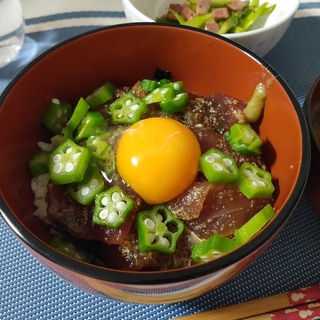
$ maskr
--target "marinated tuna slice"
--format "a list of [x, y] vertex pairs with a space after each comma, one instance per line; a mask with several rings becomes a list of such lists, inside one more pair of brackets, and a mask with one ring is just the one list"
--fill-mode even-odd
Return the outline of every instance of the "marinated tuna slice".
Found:
[[191, 101], [185, 113], [183, 121], [188, 127], [193, 128], [197, 127], [204, 128], [212, 128], [221, 134], [222, 134], [229, 130], [232, 124], [237, 123], [246, 123], [246, 120], [242, 110], [246, 107], [246, 102], [221, 94], [215, 94], [208, 97], [199, 97]]
[[166, 204], [176, 218], [181, 219], [187, 221], [195, 219], [199, 217], [203, 207], [203, 203], [204, 203], [209, 192], [213, 185], [207, 181], [201, 182], [196, 182], [189, 188], [183, 193]]
[[103, 259], [108, 266], [112, 268], [124, 270], [136, 271], [167, 270], [187, 267], [193, 264], [191, 257], [192, 241], [193, 237], [185, 231], [178, 240], [176, 251], [172, 254], [165, 254], [154, 251], [146, 252], [140, 252], [138, 245], [138, 240], [136, 232], [133, 229], [132, 231], [125, 240], [125, 241], [118, 245], [104, 245]]
[[136, 207], [130, 212], [122, 226], [119, 228], [112, 228], [105, 226], [100, 226], [93, 223], [93, 206], [83, 206], [75, 202], [65, 193], [64, 188], [49, 182], [48, 186], [48, 190], [46, 198], [47, 206], [47, 219], [54, 225], [61, 227], [75, 237], [90, 240], [97, 240], [109, 244], [117, 244], [122, 242], [128, 234], [134, 221], [136, 213], [141, 203], [138, 200]]
[[136, 232], [133, 230], [124, 241], [118, 245], [114, 245], [110, 246], [108, 245], [104, 246], [103, 255], [103, 260], [107, 263], [109, 267], [122, 270], [127, 270], [136, 271], [144, 269], [145, 270], [158, 270], [164, 262], [164, 257], [160, 253], [152, 251], [153, 252], [140, 252], [138, 246], [138, 240]]
[[202, 154], [211, 148], [216, 148], [234, 158], [239, 167], [243, 162], [249, 162], [254, 164], [258, 166], [259, 168], [266, 169], [266, 166], [261, 156], [257, 155], [258, 156], [249, 156], [241, 154], [237, 152], [232, 149], [229, 143], [224, 137], [224, 136], [218, 133], [214, 129], [208, 128], [202, 128], [196, 127], [192, 129], [192, 130], [198, 139], [201, 149]]
[[185, 222], [186, 226], [198, 236], [199, 238], [206, 239], [215, 234], [219, 234], [228, 237], [233, 235], [234, 231], [240, 227], [259, 211], [268, 203], [270, 203], [271, 199], [250, 199], [243, 195], [236, 185], [229, 184], [213, 184], [213, 187], [207, 197], [203, 205], [203, 209], [199, 218]]

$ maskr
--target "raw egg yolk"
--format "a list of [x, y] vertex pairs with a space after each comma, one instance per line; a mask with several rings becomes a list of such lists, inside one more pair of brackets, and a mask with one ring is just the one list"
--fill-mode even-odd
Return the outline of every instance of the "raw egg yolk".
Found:
[[120, 139], [117, 150], [116, 159], [117, 170], [124, 181], [149, 204], [158, 204], [166, 202], [176, 197], [188, 188], [194, 181], [197, 175], [199, 166], [199, 160], [201, 153], [199, 142], [191, 130], [178, 121], [167, 118], [149, 118], [137, 122], [129, 128], [125, 130]]

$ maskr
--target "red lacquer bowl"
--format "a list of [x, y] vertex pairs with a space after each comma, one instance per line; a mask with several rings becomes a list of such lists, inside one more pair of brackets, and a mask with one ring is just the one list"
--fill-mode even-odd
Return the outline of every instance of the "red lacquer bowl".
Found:
[[[268, 65], [254, 54], [222, 37], [189, 28], [154, 24], [129, 24], [109, 27], [74, 38], [50, 50], [27, 66], [6, 89], [1, 97], [0, 126], [1, 130], [0, 141], [0, 168], [1, 214], [18, 239], [44, 264], [77, 286], [91, 293], [102, 294], [123, 300], [141, 303], [169, 303], [189, 299], [213, 290], [245, 269], [264, 251], [281, 229], [296, 206], [304, 189], [310, 165], [310, 143], [307, 125], [300, 107], [291, 91], [279, 75]], [[248, 101], [255, 87], [261, 81], [268, 85], [266, 108], [258, 131], [265, 142], [264, 152], [276, 185], [276, 198], [275, 207], [278, 212], [270, 224], [248, 243], [234, 252], [214, 261], [188, 268], [162, 272], [126, 272], [96, 266], [75, 260], [56, 251], [48, 245], [48, 229], [32, 214], [34, 210], [30, 179], [26, 163], [29, 158], [37, 149], [37, 142], [43, 138], [44, 133], [40, 123], [50, 98], [57, 97], [76, 103], [80, 96], [85, 96], [106, 81], [111, 81], [117, 85], [132, 84], [139, 79], [152, 77], [156, 68], [170, 70], [175, 80], [184, 80], [185, 88], [202, 96], [220, 92]]]

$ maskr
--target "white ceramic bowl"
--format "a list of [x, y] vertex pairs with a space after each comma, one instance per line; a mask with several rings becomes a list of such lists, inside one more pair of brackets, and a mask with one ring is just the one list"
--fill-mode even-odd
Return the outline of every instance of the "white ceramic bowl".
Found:
[[[289, 26], [296, 11], [297, 11], [300, 0], [270, 0], [268, 4], [276, 4], [276, 8], [270, 15], [259, 18], [254, 24], [251, 30], [246, 32], [234, 34], [229, 34], [223, 35], [227, 38], [237, 42], [260, 56], [266, 55], [279, 41]], [[155, 22], [155, 19], [165, 14], [168, 9], [170, 3], [184, 3], [188, 0], [122, 0], [126, 16], [129, 22]], [[260, 0], [261, 4], [268, 0]]]

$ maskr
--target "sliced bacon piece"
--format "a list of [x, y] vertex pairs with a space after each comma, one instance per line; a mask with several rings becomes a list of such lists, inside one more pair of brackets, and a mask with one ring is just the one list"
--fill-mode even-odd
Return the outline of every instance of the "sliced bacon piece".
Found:
[[49, 181], [46, 201], [48, 205], [47, 210], [47, 217], [51, 222], [53, 224], [63, 228], [71, 235], [78, 238], [89, 240], [97, 240], [109, 244], [118, 244], [124, 241], [130, 231], [135, 218], [136, 213], [140, 206], [139, 200], [135, 199], [137, 204], [134, 210], [130, 212], [122, 226], [117, 229], [97, 225], [92, 222], [93, 210], [93, 206], [82, 206], [71, 199], [66, 193], [64, 187], [56, 185]]
[[199, 218], [194, 220], [185, 222], [186, 226], [198, 236], [199, 238], [206, 239], [215, 234], [219, 234], [228, 237], [233, 235], [234, 231], [241, 226], [268, 203], [270, 203], [270, 199], [249, 199], [240, 192], [237, 186], [229, 184], [225, 185], [221, 184], [213, 184], [214, 188], [212, 188], [204, 203], [203, 209]]
[[232, 11], [240, 11], [245, 7], [247, 6], [247, 2], [246, 1], [242, 1], [236, 0], [238, 1], [234, 1], [228, 4], [227, 3], [227, 8]]
[[228, 19], [230, 16], [228, 8], [224, 7], [222, 8], [216, 8], [212, 10], [212, 14], [215, 20], [217, 20]]
[[196, 15], [202, 15], [208, 13], [210, 8], [211, 2], [211, 0], [198, 0], [196, 6]]
[[181, 14], [182, 9], [182, 5], [180, 4], [170, 4], [169, 6], [169, 10], [170, 9], [177, 12], [177, 13]]
[[[182, 5], [180, 4], [171, 4], [170, 3], [169, 8], [170, 9], [176, 12], [181, 15], [182, 9]], [[171, 10], [168, 10], [168, 12], [166, 16], [168, 19], [172, 20], [176, 20], [175, 16], [169, 11]]]
[[219, 29], [219, 24], [213, 19], [211, 19], [205, 23], [205, 30], [215, 33], [217, 33]]
[[193, 19], [195, 16], [195, 12], [191, 9], [187, 3], [185, 3], [182, 5], [181, 16], [187, 21]]

